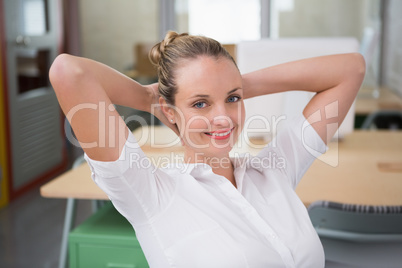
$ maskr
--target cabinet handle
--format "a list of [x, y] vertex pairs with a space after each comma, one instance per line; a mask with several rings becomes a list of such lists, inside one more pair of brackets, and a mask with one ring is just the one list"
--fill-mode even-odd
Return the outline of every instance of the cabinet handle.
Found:
[[129, 264], [113, 263], [108, 263], [106, 267], [109, 268], [136, 268], [138, 267], [134, 264]]
[[16, 45], [21, 46], [27, 46], [31, 43], [31, 39], [30, 38], [26, 36], [19, 35], [17, 36], [15, 41]]

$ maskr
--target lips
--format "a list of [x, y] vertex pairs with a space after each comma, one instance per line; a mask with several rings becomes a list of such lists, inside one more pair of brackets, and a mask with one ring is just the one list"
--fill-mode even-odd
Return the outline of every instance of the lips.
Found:
[[221, 130], [212, 132], [206, 132], [204, 133], [210, 137], [210, 138], [217, 139], [227, 139], [231, 134], [234, 128], [230, 129]]

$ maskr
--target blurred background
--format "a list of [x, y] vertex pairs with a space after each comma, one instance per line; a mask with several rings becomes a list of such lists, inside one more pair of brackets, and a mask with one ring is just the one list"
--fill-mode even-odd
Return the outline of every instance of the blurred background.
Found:
[[[97, 60], [143, 83], [156, 82], [156, 72], [148, 60], [148, 52], [152, 45], [160, 41], [168, 30], [208, 36], [222, 42], [236, 59], [238, 43], [268, 39], [303, 38], [355, 38], [358, 42], [358, 50], [365, 56], [367, 63], [367, 73], [356, 104], [354, 127], [359, 129], [366, 118], [379, 107], [401, 111], [402, 107], [402, 1], [392, 0], [192, 0], [0, 0], [0, 225], [0, 267], [53, 267], [57, 264], [65, 200], [45, 200], [39, 196], [37, 187], [71, 168], [74, 161], [83, 151], [66, 140], [74, 136], [60, 111], [48, 78], [48, 70], [55, 57], [64, 52]], [[150, 123], [159, 124], [150, 114], [123, 107], [117, 107], [124, 118], [134, 114], [142, 115]], [[77, 223], [90, 213], [90, 205], [84, 202], [80, 206]], [[137, 126], [134, 122], [126, 122], [133, 131]], [[32, 222], [34, 218], [43, 223], [41, 228]]]

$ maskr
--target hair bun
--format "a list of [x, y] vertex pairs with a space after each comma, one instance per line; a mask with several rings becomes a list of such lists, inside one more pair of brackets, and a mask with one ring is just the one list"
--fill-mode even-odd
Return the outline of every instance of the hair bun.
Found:
[[163, 40], [155, 45], [151, 50], [149, 54], [149, 58], [152, 64], [157, 65], [155, 66], [159, 65], [159, 62], [163, 56], [165, 52], [165, 48], [170, 44], [177, 38], [188, 35], [187, 33], [177, 34], [179, 33], [173, 31], [169, 31], [165, 36], [164, 40]]

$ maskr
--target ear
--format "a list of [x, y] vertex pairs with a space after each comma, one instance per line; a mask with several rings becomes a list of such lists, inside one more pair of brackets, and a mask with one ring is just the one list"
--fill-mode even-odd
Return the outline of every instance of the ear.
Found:
[[162, 97], [159, 98], [159, 103], [162, 111], [166, 118], [167, 118], [169, 122], [173, 123], [175, 121], [171, 122], [171, 120], [175, 120], [174, 114], [174, 110], [172, 105], [168, 104], [164, 98]]
[[175, 110], [173, 105], [168, 104], [164, 98], [162, 97], [159, 98], [159, 103], [162, 111], [165, 116], [169, 122], [170, 123], [175, 125], [173, 129], [179, 137], [181, 141], [182, 146], [184, 146], [185, 145], [181, 134], [179, 128], [178, 130], [178, 125], [176, 121], [175, 120]]

